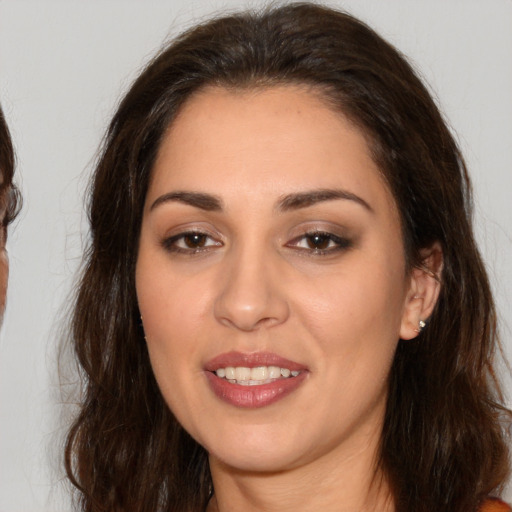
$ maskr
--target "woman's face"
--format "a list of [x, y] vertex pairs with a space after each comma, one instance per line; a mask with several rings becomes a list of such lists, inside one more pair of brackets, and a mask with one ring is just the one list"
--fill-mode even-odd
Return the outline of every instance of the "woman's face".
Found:
[[136, 288], [153, 370], [165, 400], [184, 428], [217, 460], [237, 469], [256, 471], [278, 471], [330, 457], [350, 457], [369, 446], [377, 449], [385, 408], [388, 376], [399, 337], [413, 337], [407, 318], [412, 292], [405, 265], [399, 217], [394, 201], [369, 153], [365, 138], [348, 120], [331, 110], [311, 91], [298, 87], [284, 86], [246, 92], [230, 92], [218, 87], [204, 90], [189, 99], [165, 136], [156, 161], [145, 204], [136, 271]]

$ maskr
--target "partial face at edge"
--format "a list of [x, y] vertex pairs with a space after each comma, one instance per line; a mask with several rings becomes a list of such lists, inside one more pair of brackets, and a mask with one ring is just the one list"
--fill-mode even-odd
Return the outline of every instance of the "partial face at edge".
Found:
[[[0, 226], [0, 325], [2, 324], [6, 301], [6, 297], [8, 277], [8, 259], [7, 252], [5, 247], [6, 237], [6, 230], [1, 224]], [[0, 224], [3, 220], [3, 215], [0, 219]]]
[[[5, 309], [7, 288], [9, 268], [7, 251], [6, 247], [7, 229], [4, 225], [4, 221], [7, 210], [8, 190], [0, 188], [0, 268], [0, 326], [1, 326]], [[4, 177], [0, 176], [0, 184], [1, 186]]]
[[6, 239], [7, 233], [4, 221], [8, 205], [8, 201], [9, 187], [5, 187], [5, 176], [10, 174], [5, 171], [12, 171], [13, 151], [9, 131], [0, 107], [0, 327], [1, 325], [5, 308], [8, 274], [8, 260], [6, 248]]
[[[291, 86], [235, 93], [214, 87], [201, 92], [187, 102], [162, 142], [146, 199], [136, 271], [137, 293], [153, 369], [164, 398], [184, 428], [216, 458], [233, 467], [255, 471], [276, 471], [357, 453], [371, 438], [376, 451], [385, 411], [387, 381], [397, 342], [403, 333], [414, 289], [406, 272], [400, 223], [394, 201], [371, 157], [364, 137], [354, 126], [308, 91]], [[280, 377], [281, 385], [269, 373], [274, 366], [299, 372], [298, 377]], [[234, 385], [221, 376], [226, 367], [236, 368]], [[241, 367], [263, 366], [250, 376]]]

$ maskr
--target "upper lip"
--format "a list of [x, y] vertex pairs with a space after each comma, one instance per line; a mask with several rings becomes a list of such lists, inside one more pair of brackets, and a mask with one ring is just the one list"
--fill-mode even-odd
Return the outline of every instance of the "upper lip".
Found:
[[301, 364], [282, 357], [274, 353], [266, 352], [245, 353], [233, 351], [218, 355], [207, 362], [204, 367], [206, 371], [215, 371], [220, 368], [233, 367], [247, 367], [251, 368], [261, 366], [275, 366], [289, 369], [292, 371], [297, 371], [306, 370], [305, 366]]

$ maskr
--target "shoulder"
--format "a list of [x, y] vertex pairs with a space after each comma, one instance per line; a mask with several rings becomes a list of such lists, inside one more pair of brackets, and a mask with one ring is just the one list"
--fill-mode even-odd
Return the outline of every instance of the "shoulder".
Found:
[[481, 507], [478, 512], [511, 512], [512, 510], [509, 505], [500, 500], [496, 498], [490, 498], [485, 501]]

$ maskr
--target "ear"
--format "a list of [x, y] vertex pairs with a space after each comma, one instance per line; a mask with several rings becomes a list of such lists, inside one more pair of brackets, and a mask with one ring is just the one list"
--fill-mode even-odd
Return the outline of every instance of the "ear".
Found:
[[430, 247], [420, 251], [422, 259], [421, 264], [413, 268], [411, 272], [409, 289], [406, 296], [400, 330], [400, 338], [404, 340], [409, 340], [417, 337], [421, 330], [419, 321], [426, 322], [430, 316], [437, 302], [441, 287], [441, 276], [443, 265], [443, 252], [440, 244], [437, 242]]

